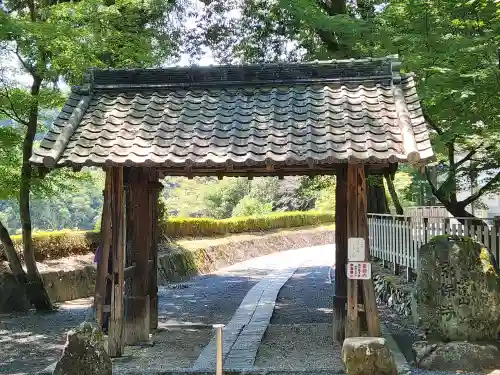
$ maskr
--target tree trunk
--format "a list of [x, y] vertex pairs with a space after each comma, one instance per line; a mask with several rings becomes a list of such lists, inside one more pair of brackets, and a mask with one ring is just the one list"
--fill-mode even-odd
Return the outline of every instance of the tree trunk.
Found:
[[386, 173], [385, 178], [387, 183], [388, 189], [390, 195], [395, 208], [397, 214], [399, 215], [403, 215], [404, 211], [400, 202], [396, 191], [394, 185], [391, 173]]
[[32, 304], [38, 310], [52, 310], [52, 304], [44, 286], [43, 281], [39, 273], [37, 268], [32, 240], [32, 228], [30, 212], [30, 197], [32, 170], [29, 160], [32, 154], [34, 139], [37, 131], [38, 115], [38, 96], [42, 80], [37, 74], [33, 74], [33, 81], [31, 91], [32, 102], [29, 114], [29, 119], [25, 137], [23, 143], [23, 160], [21, 173], [20, 192], [19, 198], [20, 206], [20, 215], [22, 228], [23, 246], [23, 250], [24, 258], [27, 270], [28, 286], [28, 296]]
[[6, 227], [0, 222], [0, 241], [2, 244], [11, 270], [17, 281], [22, 284], [26, 284], [27, 280], [26, 275], [22, 267], [22, 265], [11, 238]]
[[367, 209], [368, 213], [389, 214], [390, 212], [388, 203], [383, 182], [383, 176], [379, 175], [371, 175], [367, 180], [367, 196], [368, 194], [367, 203], [368, 207]]

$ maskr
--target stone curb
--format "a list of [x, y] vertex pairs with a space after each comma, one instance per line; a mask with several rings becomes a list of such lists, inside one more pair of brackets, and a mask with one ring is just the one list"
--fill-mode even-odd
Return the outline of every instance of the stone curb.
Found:
[[397, 375], [411, 375], [411, 369], [405, 357], [399, 348], [398, 344], [396, 342], [393, 338], [386, 326], [381, 322], [381, 329], [382, 337], [386, 340], [387, 344], [393, 355], [397, 369]]

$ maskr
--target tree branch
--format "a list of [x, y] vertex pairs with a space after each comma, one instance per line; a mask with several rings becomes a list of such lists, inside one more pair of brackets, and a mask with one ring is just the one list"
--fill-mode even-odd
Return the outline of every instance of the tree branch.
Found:
[[30, 64], [27, 63], [21, 56], [19, 52], [19, 47], [16, 41], [16, 49], [14, 52], [20, 62], [25, 69], [32, 75], [33, 75], [36, 73], [34, 67]]
[[423, 114], [425, 120], [433, 130], [435, 130], [438, 134], [439, 135], [443, 135], [443, 130], [438, 127], [428, 114], [424, 111]]
[[466, 162], [471, 160], [472, 158], [482, 146], [483, 146], [484, 142], [481, 142], [480, 145], [472, 149], [464, 158], [459, 161], [455, 163], [455, 168], [457, 168], [464, 164]]
[[12, 118], [16, 121], [26, 126], [28, 123], [26, 120], [22, 119], [22, 118], [17, 112], [14, 105], [12, 100], [10, 97], [7, 87], [6, 88], [4, 83], [4, 88], [5, 94], [2, 96], [8, 101], [10, 109], [10, 112], [2, 108], [0, 108], [0, 113], [2, 113], [7, 116], [7, 117]]
[[500, 172], [498, 172], [493, 178], [484, 185], [475, 193], [470, 196], [464, 200], [460, 202], [465, 207], [472, 203], [486, 193], [492, 186], [494, 184], [499, 181], [500, 181]]

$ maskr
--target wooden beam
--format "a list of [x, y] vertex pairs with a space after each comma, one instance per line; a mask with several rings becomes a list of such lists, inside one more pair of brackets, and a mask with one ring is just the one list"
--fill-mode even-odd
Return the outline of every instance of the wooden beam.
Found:
[[96, 311], [98, 328], [101, 329], [103, 325], [103, 315], [104, 311], [103, 306], [105, 302], [108, 270], [109, 258], [112, 234], [111, 231], [111, 195], [112, 179], [110, 170], [106, 170], [105, 185], [103, 193], [103, 207], [101, 221], [101, 234], [99, 247], [100, 247], [97, 259], [97, 264], [96, 285], [94, 302]]
[[333, 331], [333, 335], [335, 340], [342, 343], [345, 337], [346, 312], [345, 307], [347, 299], [347, 281], [346, 274], [347, 252], [347, 166], [343, 165], [338, 170], [336, 177], [336, 193], [335, 197], [336, 201], [335, 210], [336, 219], [335, 234], [335, 271], [334, 290]]
[[127, 305], [125, 328], [125, 341], [127, 345], [134, 345], [141, 342], [145, 342], [149, 340], [149, 296], [148, 292], [149, 280], [149, 256], [151, 244], [151, 219], [148, 190], [149, 175], [147, 169], [137, 168], [131, 168], [129, 173], [127, 201], [127, 207], [129, 215], [127, 219], [129, 230], [128, 246], [130, 246], [130, 251], [131, 259], [127, 262], [135, 266], [134, 272], [128, 282], [126, 297]]
[[[358, 233], [358, 218], [359, 214], [358, 207], [358, 199], [363, 199], [363, 197], [358, 197], [358, 188], [360, 176], [360, 170], [363, 171], [362, 176], [364, 180], [364, 169], [362, 166], [355, 164], [349, 164], [347, 170], [347, 238], [353, 237], [357, 237]], [[357, 280], [348, 279], [347, 282], [347, 306], [346, 337], [356, 337], [360, 335], [360, 328], [358, 312], [358, 285]]]
[[111, 171], [111, 213], [112, 237], [111, 246], [113, 273], [112, 282], [111, 315], [109, 324], [108, 353], [110, 357], [118, 357], [123, 354], [124, 344], [124, 337], [123, 333], [124, 321], [124, 307], [123, 303], [124, 289], [124, 266], [125, 244], [125, 206], [124, 191], [123, 168], [117, 167], [113, 167]]
[[148, 187], [151, 218], [151, 247], [149, 255], [149, 262], [150, 266], [149, 277], [149, 285], [148, 285], [150, 301], [150, 316], [149, 320], [150, 324], [150, 329], [156, 329], [158, 325], [158, 267], [157, 263], [158, 259], [158, 230], [157, 226], [159, 217], [159, 209], [158, 202], [160, 193], [164, 186], [159, 182], [158, 173], [150, 173], [150, 179]]
[[[369, 261], [368, 223], [367, 216], [367, 191], [365, 169], [362, 165], [354, 164], [348, 166], [348, 202], [347, 206], [348, 226], [348, 237], [357, 237], [364, 238], [365, 242], [365, 261]], [[380, 326], [380, 321], [376, 302], [373, 279], [361, 281], [362, 289], [362, 294], [368, 332], [371, 337], [378, 337], [381, 335]], [[360, 332], [358, 310], [358, 280], [348, 280], [348, 316], [346, 330], [346, 336], [349, 337], [359, 336]]]
[[[380, 321], [374, 287], [373, 279], [362, 280], [362, 291], [366, 322], [369, 336], [374, 337], [380, 337], [381, 335]], [[364, 168], [358, 168], [358, 186], [357, 184], [358, 203], [357, 207], [358, 213], [358, 237], [363, 237], [365, 240], [365, 261], [370, 261], [369, 244], [367, 209], [368, 209], [367, 200], [367, 188], [365, 172]]]

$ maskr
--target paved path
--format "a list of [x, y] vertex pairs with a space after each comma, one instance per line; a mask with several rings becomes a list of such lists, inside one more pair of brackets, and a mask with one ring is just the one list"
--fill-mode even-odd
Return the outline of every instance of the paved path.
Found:
[[[249, 291], [243, 300], [230, 321], [223, 331], [223, 346], [224, 368], [229, 369], [249, 369], [253, 367], [259, 346], [273, 313], [276, 299], [280, 290], [301, 264], [310, 261], [312, 254], [318, 254], [318, 248], [304, 249], [287, 252], [287, 256], [277, 268], [266, 276]], [[205, 348], [193, 366], [193, 370], [206, 370], [215, 368], [216, 338], [215, 336]]]
[[[272, 307], [281, 286], [293, 272], [294, 268], [321, 254], [316, 250], [294, 250], [286, 252], [278, 253], [243, 262], [219, 271], [213, 274], [196, 277], [179, 288], [161, 287], [159, 291], [159, 324], [181, 324], [198, 323], [210, 325], [222, 323], [228, 325], [249, 291], [253, 290], [249, 297], [251, 304], [256, 305], [259, 319], [249, 320], [251, 326], [256, 328], [259, 321], [259, 331], [263, 334], [272, 313]], [[60, 311], [46, 315], [29, 313], [12, 315], [0, 315], [0, 374], [17, 374], [30, 373], [41, 370], [58, 358], [65, 341], [66, 332], [84, 320], [88, 314], [90, 300], [83, 300], [62, 305]], [[255, 342], [260, 341], [259, 335], [252, 335], [251, 346], [243, 338], [247, 333], [256, 333], [247, 326], [244, 334], [240, 335], [240, 340], [233, 343], [234, 350], [252, 346], [255, 358]], [[229, 361], [235, 361], [237, 356], [233, 355]], [[242, 316], [243, 307], [236, 316]], [[276, 270], [286, 271], [282, 276], [281, 271], [272, 273]], [[263, 280], [256, 289], [251, 289]], [[258, 299], [259, 291], [262, 293]]]

